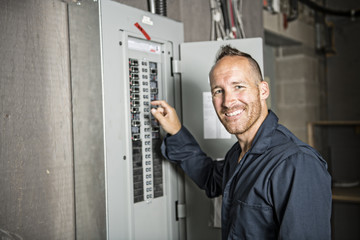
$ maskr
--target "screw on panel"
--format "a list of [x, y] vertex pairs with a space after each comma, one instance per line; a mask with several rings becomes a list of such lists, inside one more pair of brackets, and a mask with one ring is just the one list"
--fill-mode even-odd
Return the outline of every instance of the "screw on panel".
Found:
[[122, 46], [122, 41], [119, 41], [119, 45]]
[[124, 160], [126, 160], [126, 156], [124, 154], [123, 159]]

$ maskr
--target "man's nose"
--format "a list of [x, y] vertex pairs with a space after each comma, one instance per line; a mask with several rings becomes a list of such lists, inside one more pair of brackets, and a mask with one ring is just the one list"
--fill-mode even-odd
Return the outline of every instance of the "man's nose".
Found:
[[224, 91], [223, 98], [223, 106], [229, 108], [235, 103], [236, 99], [235, 94], [231, 91]]

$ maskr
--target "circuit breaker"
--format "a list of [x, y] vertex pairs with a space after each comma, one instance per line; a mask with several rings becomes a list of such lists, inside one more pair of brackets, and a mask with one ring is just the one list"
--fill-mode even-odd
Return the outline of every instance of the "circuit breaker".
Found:
[[[155, 43], [146, 42], [142, 40], [129, 38], [128, 42], [129, 52], [128, 64], [129, 68], [129, 96], [130, 110], [129, 115], [131, 119], [131, 136], [133, 171], [133, 185], [134, 203], [145, 201], [149, 203], [155, 198], [163, 196], [163, 176], [161, 155], [159, 152], [161, 142], [160, 135], [160, 127], [158, 123], [150, 112], [151, 107], [151, 101], [161, 99], [161, 83], [163, 79], [161, 77], [161, 58], [159, 57], [161, 46]], [[133, 50], [131, 49], [132, 45], [143, 46], [134, 49], [141, 52], [131, 54]], [[141, 56], [142, 51], [150, 53], [150, 59]]]

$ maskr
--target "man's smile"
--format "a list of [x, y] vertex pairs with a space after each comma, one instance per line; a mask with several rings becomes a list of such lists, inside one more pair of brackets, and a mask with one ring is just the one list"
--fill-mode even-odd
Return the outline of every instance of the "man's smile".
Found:
[[245, 110], [243, 109], [239, 110], [238, 110], [231, 112], [225, 113], [225, 116], [230, 117], [232, 117], [240, 114]]

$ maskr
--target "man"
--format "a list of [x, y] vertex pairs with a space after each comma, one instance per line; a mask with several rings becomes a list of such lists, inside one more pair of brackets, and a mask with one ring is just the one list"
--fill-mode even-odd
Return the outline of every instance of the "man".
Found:
[[251, 56], [229, 46], [223, 46], [218, 54], [215, 64], [209, 73], [213, 104], [219, 119], [228, 131], [236, 136], [238, 140], [226, 154], [224, 161], [213, 161], [202, 152], [198, 144], [185, 127], [181, 125], [174, 109], [164, 101], [153, 101], [152, 105], [159, 105], [158, 109], [152, 109], [152, 113], [162, 126], [169, 134], [163, 141], [162, 150], [164, 156], [171, 161], [179, 164], [186, 173], [191, 177], [200, 188], [204, 189], [209, 197], [223, 196], [222, 215], [222, 239], [317, 239], [330, 239], [331, 193], [331, 179], [327, 171], [327, 164], [315, 150], [295, 137], [292, 133], [283, 126], [278, 124], [278, 119], [274, 113], [267, 108], [266, 100], [269, 95], [269, 88], [267, 83], [262, 80], [261, 70], [255, 60]]

